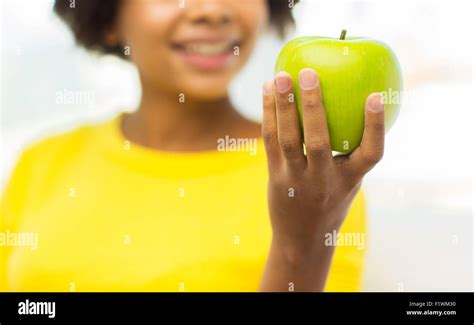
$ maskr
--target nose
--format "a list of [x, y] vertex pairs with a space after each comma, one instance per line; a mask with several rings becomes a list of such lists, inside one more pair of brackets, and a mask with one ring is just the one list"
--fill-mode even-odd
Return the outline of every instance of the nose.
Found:
[[196, 1], [193, 5], [188, 7], [188, 17], [194, 25], [208, 25], [212, 27], [218, 27], [232, 23], [232, 11], [226, 1], [219, 0], [213, 1], [206, 0], [208, 1]]

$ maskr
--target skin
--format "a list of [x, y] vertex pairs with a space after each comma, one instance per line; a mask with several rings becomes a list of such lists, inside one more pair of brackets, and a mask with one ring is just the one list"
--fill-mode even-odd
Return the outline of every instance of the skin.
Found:
[[[251, 122], [239, 115], [229, 99], [228, 91], [230, 82], [244, 65], [253, 50], [255, 42], [268, 22], [268, 9], [265, 0], [244, 1], [224, 0], [186, 0], [184, 8], [179, 8], [176, 1], [124, 0], [115, 27], [106, 33], [105, 39], [111, 46], [119, 43], [131, 47], [131, 61], [137, 66], [142, 86], [142, 99], [137, 111], [124, 117], [121, 124], [122, 132], [130, 141], [157, 150], [184, 151], [216, 150], [216, 140], [224, 136], [254, 138], [264, 136], [269, 168], [268, 201], [273, 233], [271, 248], [261, 283], [261, 291], [287, 291], [291, 282], [296, 291], [322, 291], [325, 284], [334, 249], [324, 245], [324, 234], [339, 229], [359, 188], [363, 177], [383, 156], [384, 132], [383, 106], [380, 95], [374, 93], [366, 101], [366, 124], [362, 144], [349, 156], [332, 157], [326, 119], [317, 74], [311, 69], [302, 70], [300, 77], [304, 123], [304, 139], [301, 135], [295, 103], [289, 100], [292, 91], [291, 78], [287, 73], [280, 73], [264, 84], [263, 99], [264, 119], [262, 125]], [[215, 35], [239, 38], [240, 53], [224, 68], [213, 71], [202, 71], [189, 66], [172, 48], [172, 44], [197, 34], [202, 35]], [[185, 94], [185, 105], [178, 100], [179, 94]], [[287, 195], [290, 188], [295, 190], [294, 198]], [[303, 141], [308, 154], [303, 153]]]
[[[371, 94], [366, 101], [364, 134], [361, 145], [350, 155], [333, 157], [330, 144], [326, 118], [318, 76], [312, 69], [304, 69], [300, 72], [299, 81], [302, 104], [304, 134], [302, 138], [299, 126], [296, 104], [289, 98], [294, 98], [291, 78], [288, 73], [278, 73], [273, 82], [268, 80], [264, 86], [263, 96], [264, 116], [262, 131], [266, 147], [269, 172], [268, 195], [269, 207], [273, 230], [273, 236], [269, 256], [261, 285], [262, 291], [287, 291], [290, 285], [297, 291], [323, 291], [334, 250], [333, 246], [324, 246], [324, 234], [339, 230], [357, 193], [360, 188], [363, 176], [382, 158], [384, 149], [384, 112], [381, 94]], [[289, 188], [294, 189], [294, 196], [288, 196]], [[302, 144], [303, 139], [306, 147], [306, 156]]]
[[[228, 97], [229, 84], [249, 58], [257, 38], [267, 24], [268, 16], [266, 1], [200, 0], [186, 0], [184, 8], [179, 8], [177, 0], [152, 1], [148, 0], [124, 0], [120, 11], [115, 31], [107, 38], [131, 47], [131, 59], [138, 69], [142, 86], [142, 98], [138, 111], [126, 117], [122, 125], [124, 134], [132, 141], [158, 150], [183, 151], [216, 150], [216, 139], [228, 135], [234, 137], [258, 137], [260, 133], [260, 126], [243, 118], [233, 106]], [[171, 48], [172, 43], [203, 35], [240, 38], [239, 55], [233, 57], [231, 66], [212, 72], [198, 70], [184, 62]], [[178, 101], [179, 94], [185, 94], [185, 106]]]

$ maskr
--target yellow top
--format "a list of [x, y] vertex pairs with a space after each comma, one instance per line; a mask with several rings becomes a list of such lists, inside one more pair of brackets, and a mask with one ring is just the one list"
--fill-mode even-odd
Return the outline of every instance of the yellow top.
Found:
[[[54, 136], [29, 147], [22, 155], [2, 196], [0, 214], [0, 291], [257, 291], [272, 236], [267, 207], [267, 172], [263, 142], [258, 139], [256, 155], [252, 155], [249, 151], [233, 152], [212, 151], [193, 153], [175, 153], [155, 151], [129, 142], [122, 136], [119, 127], [120, 116], [103, 123], [86, 126], [65, 134]], [[327, 286], [328, 291], [359, 291], [363, 260], [363, 249], [353, 246], [337, 247]], [[341, 232], [361, 234], [365, 232], [365, 204], [362, 194], [358, 194]]]

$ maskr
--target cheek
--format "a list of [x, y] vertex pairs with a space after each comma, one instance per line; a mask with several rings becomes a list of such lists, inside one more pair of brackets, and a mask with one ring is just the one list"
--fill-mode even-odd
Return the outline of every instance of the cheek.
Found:
[[260, 0], [253, 2], [250, 6], [247, 1], [242, 1], [238, 8], [240, 23], [245, 34], [246, 44], [243, 53], [241, 53], [244, 60], [247, 60], [255, 46], [255, 43], [259, 35], [263, 33], [268, 23], [269, 15], [267, 6], [265, 1]]
[[268, 7], [266, 1], [262, 0], [255, 1], [250, 5], [247, 1], [242, 1], [243, 4], [239, 5], [240, 19], [243, 27], [247, 30], [249, 34], [255, 36], [263, 32], [268, 23], [269, 19], [269, 12]]
[[173, 18], [176, 14], [176, 6], [166, 1], [162, 3], [148, 0], [128, 0], [123, 8], [120, 18], [120, 32], [123, 45], [130, 47], [132, 60], [139, 66], [154, 58], [166, 49], [166, 37], [172, 24]]

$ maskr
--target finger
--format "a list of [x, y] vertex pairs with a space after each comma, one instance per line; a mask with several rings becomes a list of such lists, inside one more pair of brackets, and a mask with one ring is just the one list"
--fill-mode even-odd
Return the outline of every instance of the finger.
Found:
[[280, 72], [275, 76], [274, 89], [277, 116], [278, 136], [281, 152], [291, 166], [300, 167], [305, 160], [298, 115], [291, 77], [287, 72]]
[[304, 140], [306, 148], [306, 152], [309, 166], [318, 166], [319, 169], [332, 160], [332, 154], [330, 141], [325, 110], [323, 105], [321, 89], [318, 75], [311, 69], [307, 68], [300, 71], [299, 78], [299, 84], [301, 97], [304, 133]]
[[384, 150], [384, 139], [385, 135], [384, 122], [384, 109], [383, 98], [380, 93], [373, 93], [366, 99], [365, 114], [365, 121], [364, 132], [360, 146], [350, 155], [349, 159], [350, 161], [349, 166], [353, 172], [360, 174], [365, 174], [379, 162], [383, 156]]
[[268, 161], [270, 165], [277, 162], [281, 157], [278, 139], [277, 121], [276, 114], [275, 103], [273, 91], [273, 81], [271, 80], [265, 82], [263, 88], [263, 113], [262, 132], [262, 136], [264, 140], [267, 156]]

